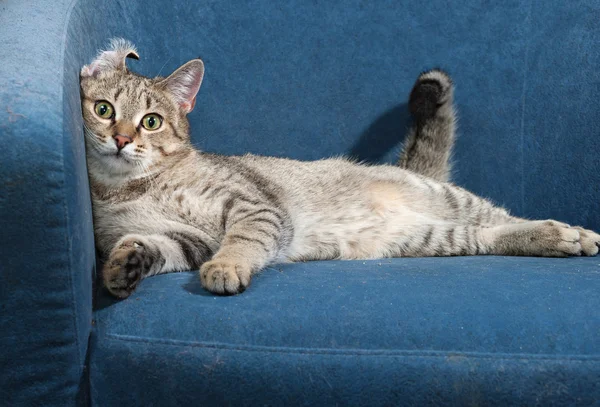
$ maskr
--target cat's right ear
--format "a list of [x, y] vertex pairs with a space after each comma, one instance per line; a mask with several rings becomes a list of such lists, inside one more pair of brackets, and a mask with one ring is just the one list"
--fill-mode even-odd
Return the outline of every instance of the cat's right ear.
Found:
[[108, 50], [100, 52], [91, 64], [84, 66], [81, 71], [81, 77], [97, 77], [100, 73], [108, 71], [119, 70], [126, 71], [126, 58], [132, 58], [138, 60], [139, 56], [135, 47], [131, 42], [120, 38], [112, 39]]
[[160, 82], [173, 97], [180, 107], [186, 114], [192, 111], [195, 105], [196, 97], [203, 79], [204, 71], [204, 65], [201, 59], [195, 59], [188, 62], [179, 68], [168, 77], [164, 79]]

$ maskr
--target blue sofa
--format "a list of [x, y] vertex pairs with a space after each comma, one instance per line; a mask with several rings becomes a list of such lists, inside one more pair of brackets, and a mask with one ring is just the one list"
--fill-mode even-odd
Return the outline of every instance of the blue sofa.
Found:
[[352, 405], [588, 405], [600, 403], [600, 258], [541, 259], [537, 258], [467, 257], [307, 263], [272, 266], [257, 276], [244, 295], [216, 297], [203, 290], [195, 272], [148, 277], [128, 300], [114, 301], [98, 284], [78, 85], [78, 71], [111, 37], [122, 36], [137, 43], [142, 60], [129, 62], [131, 69], [147, 75], [165, 74], [200, 54], [206, 65], [206, 76], [191, 121], [194, 142], [200, 149], [227, 154], [254, 153], [308, 159], [347, 154], [369, 162], [394, 161], [409, 120], [405, 101], [420, 70], [440, 65], [454, 76], [460, 120], [454, 179], [458, 184], [503, 204], [520, 216], [557, 219], [600, 230], [600, 46], [600, 3], [596, 0], [431, 1], [427, 2], [286, 0], [278, 1], [38, 0], [0, 0], [0, 355], [0, 406]]

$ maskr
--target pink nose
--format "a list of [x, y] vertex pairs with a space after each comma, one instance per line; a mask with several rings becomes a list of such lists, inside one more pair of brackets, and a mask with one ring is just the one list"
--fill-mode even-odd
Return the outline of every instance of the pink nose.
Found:
[[128, 144], [132, 142], [132, 138], [126, 135], [120, 134], [118, 134], [112, 137], [114, 138], [119, 151], [123, 148]]

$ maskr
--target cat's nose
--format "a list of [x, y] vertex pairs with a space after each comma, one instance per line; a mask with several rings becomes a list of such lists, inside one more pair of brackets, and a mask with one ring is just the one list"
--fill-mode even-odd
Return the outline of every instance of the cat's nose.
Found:
[[118, 134], [112, 137], [114, 138], [119, 151], [120, 150], [123, 149], [126, 145], [132, 142], [132, 138], [126, 135], [120, 134]]

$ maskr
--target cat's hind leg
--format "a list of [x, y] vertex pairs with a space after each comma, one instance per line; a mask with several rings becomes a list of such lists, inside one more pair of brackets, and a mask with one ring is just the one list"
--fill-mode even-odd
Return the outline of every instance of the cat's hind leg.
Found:
[[490, 254], [516, 256], [529, 256], [558, 257], [577, 256], [582, 254], [581, 234], [578, 230], [563, 223], [551, 220], [527, 221], [489, 227], [484, 233], [485, 238], [488, 242], [490, 249]]
[[[600, 235], [593, 231], [578, 227], [572, 227], [567, 224], [553, 220], [539, 220], [533, 221], [509, 216], [507, 224], [498, 224], [492, 227], [497, 233], [495, 250], [500, 254], [510, 255], [514, 252], [518, 255], [525, 255], [551, 257], [563, 257], [569, 255], [597, 256], [600, 246]], [[578, 244], [570, 244], [574, 241]]]
[[[473, 225], [504, 228], [506, 230], [516, 231], [519, 227], [510, 225], [522, 224], [537, 225], [541, 224], [546, 226], [539, 226], [537, 230], [553, 228], [548, 225], [560, 225], [564, 228], [570, 228], [578, 232], [580, 237], [581, 255], [594, 256], [598, 253], [600, 245], [600, 235], [593, 231], [578, 227], [571, 227], [563, 223], [551, 220], [543, 221], [533, 221], [526, 219], [513, 216], [505, 209], [494, 205], [490, 202], [484, 199], [480, 198], [461, 188], [445, 185], [442, 189], [445, 191], [444, 196], [449, 207], [454, 207], [459, 208], [457, 211], [457, 218], [462, 222]], [[534, 255], [544, 255], [542, 254], [531, 254]]]
[[403, 234], [394, 242], [391, 250], [392, 256], [407, 257], [493, 255], [519, 256], [556, 257], [578, 256], [583, 254], [592, 256], [597, 254], [600, 243], [600, 235], [578, 228], [573, 228], [566, 224], [550, 220], [544, 221], [528, 221], [490, 226], [457, 225], [453, 224], [419, 225], [407, 225], [399, 227]]

